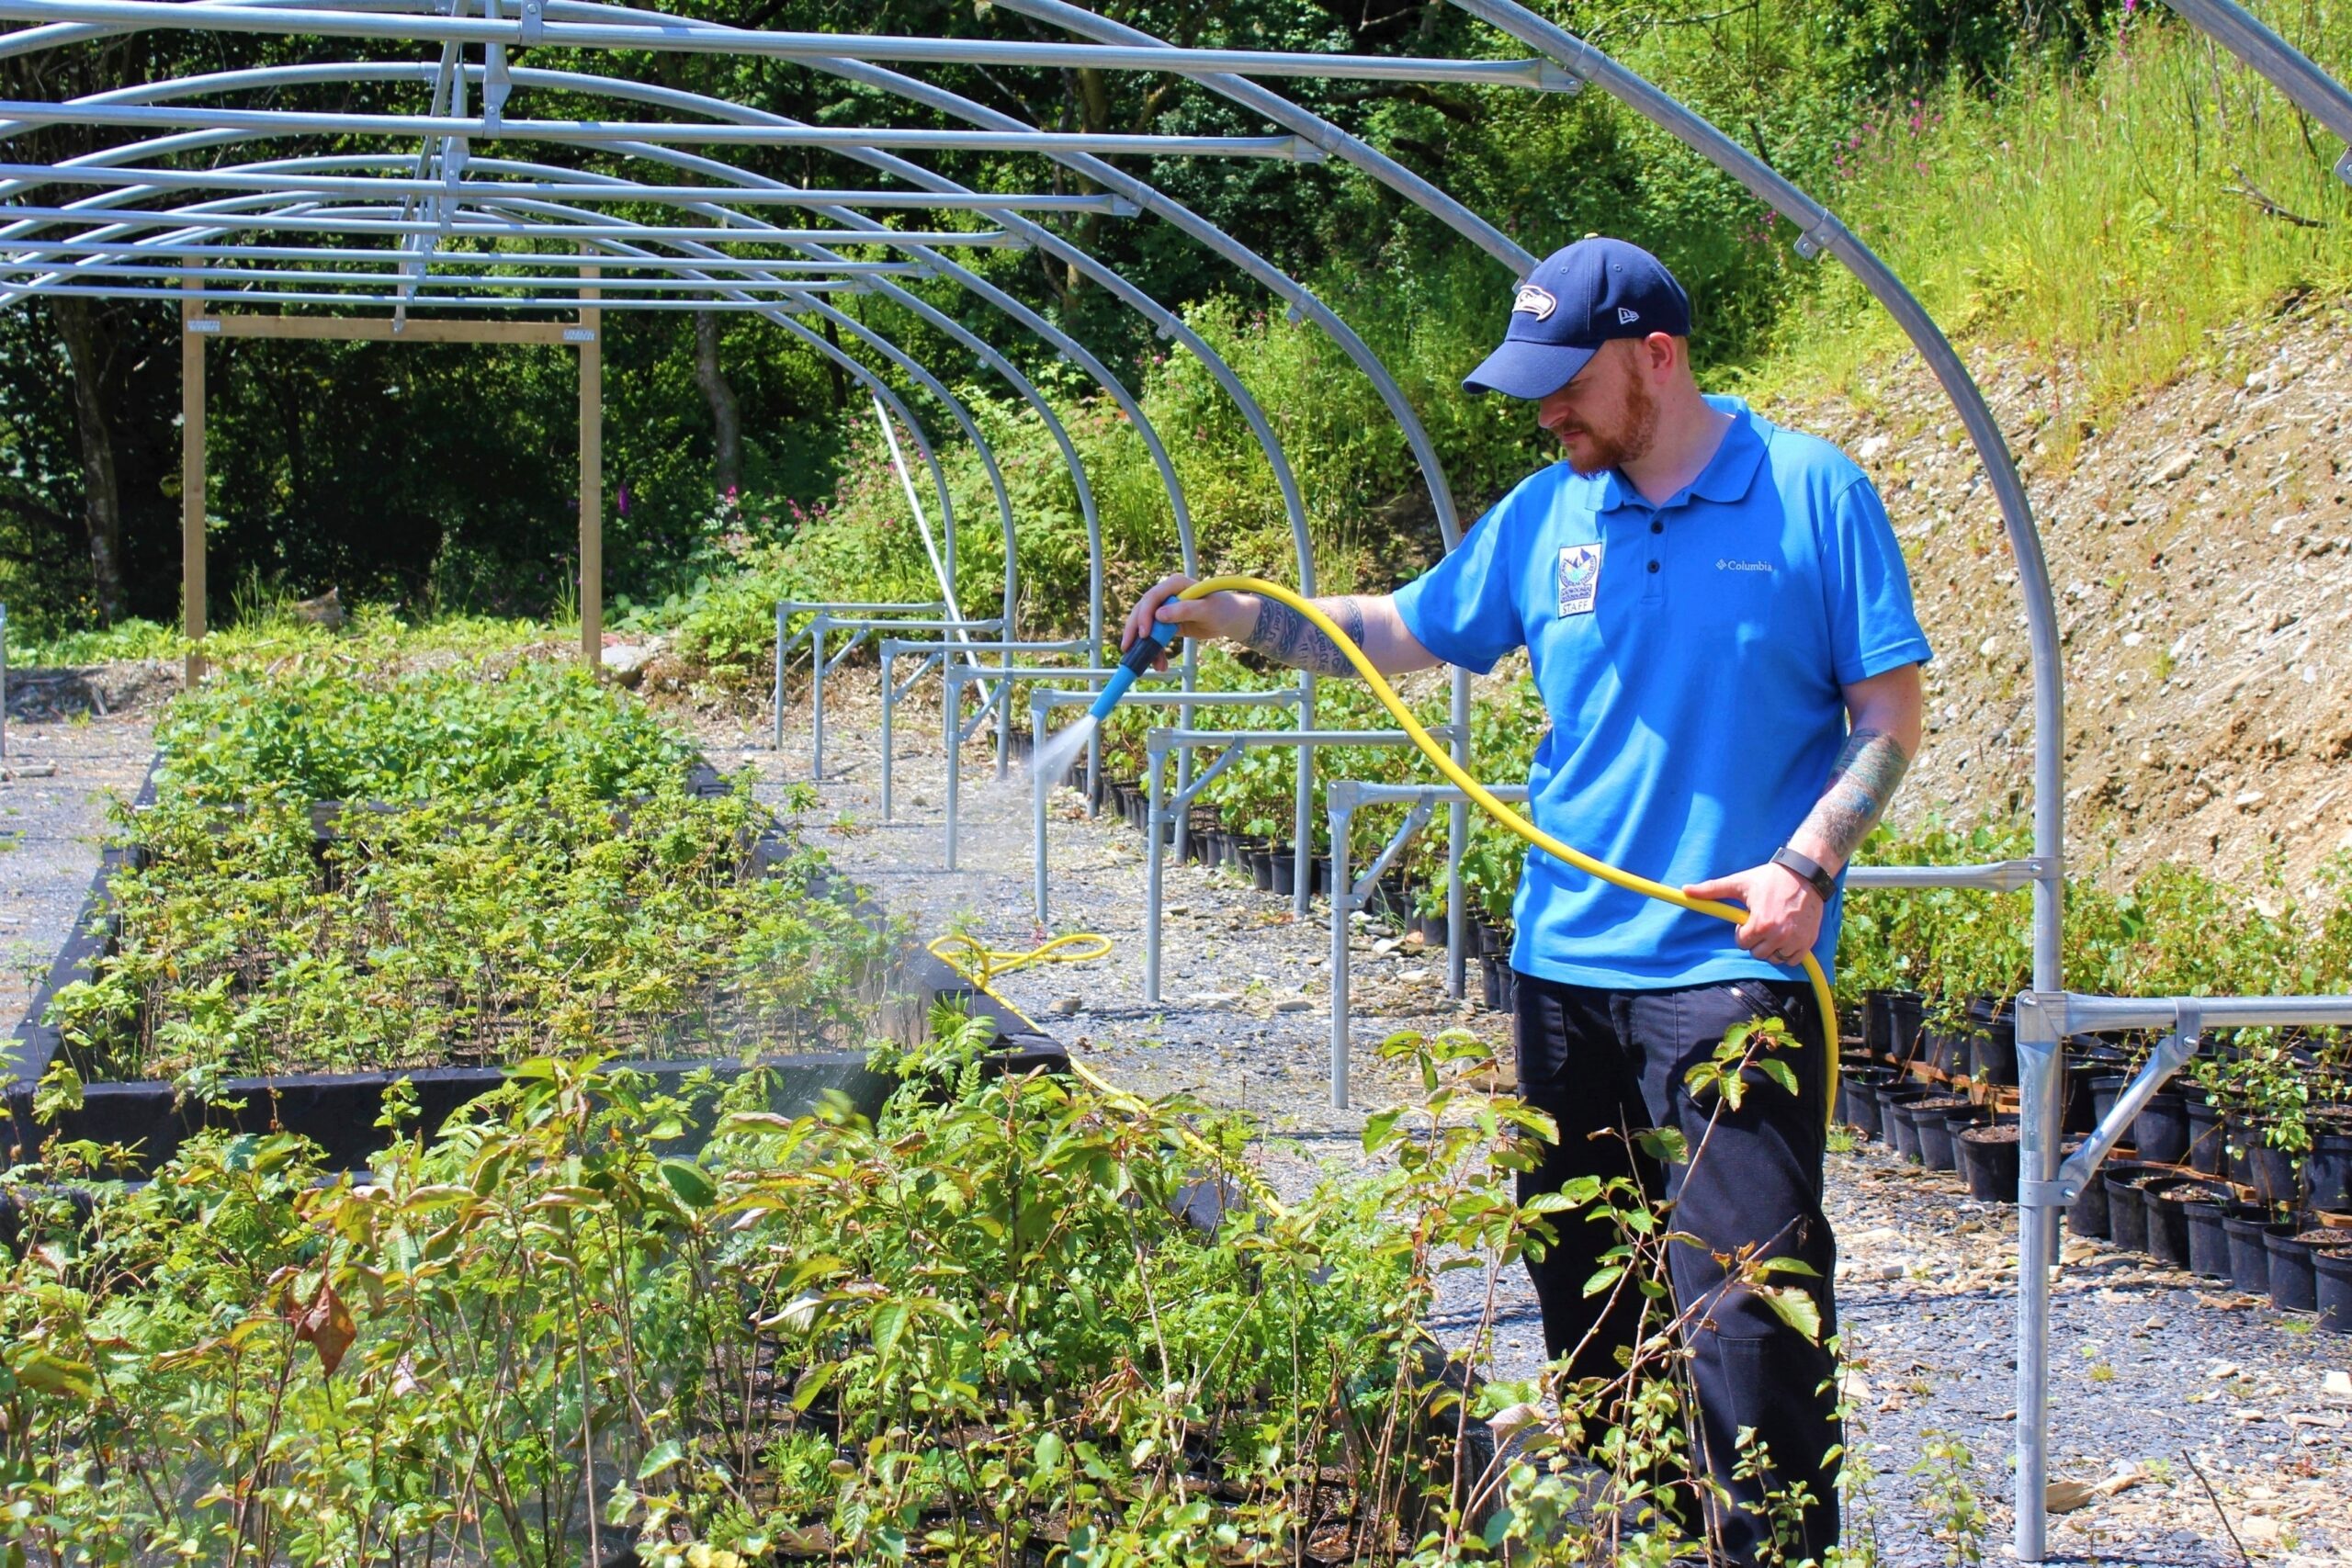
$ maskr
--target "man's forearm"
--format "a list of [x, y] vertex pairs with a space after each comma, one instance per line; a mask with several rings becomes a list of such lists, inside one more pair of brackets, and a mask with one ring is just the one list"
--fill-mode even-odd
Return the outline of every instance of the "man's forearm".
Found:
[[[1243, 645], [1281, 664], [1323, 675], [1352, 675], [1356, 671], [1335, 642], [1296, 610], [1274, 599], [1261, 595], [1259, 615], [1253, 626], [1239, 639]], [[1313, 601], [1360, 648], [1367, 645], [1367, 619], [1363, 603], [1352, 595]]]
[[1894, 735], [1877, 728], [1857, 728], [1850, 733], [1837, 760], [1828, 786], [1790, 841], [1794, 848], [1833, 871], [1842, 867], [1883, 817], [1911, 761]]

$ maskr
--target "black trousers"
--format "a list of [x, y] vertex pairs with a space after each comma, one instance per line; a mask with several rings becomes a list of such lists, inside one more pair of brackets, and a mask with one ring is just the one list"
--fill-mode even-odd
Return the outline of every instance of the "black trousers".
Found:
[[[1696, 1459], [1733, 1501], [1705, 1518], [1734, 1561], [1752, 1561], [1772, 1538], [1759, 1509], [1766, 1495], [1802, 1481], [1815, 1497], [1788, 1560], [1821, 1556], [1839, 1534], [1833, 1446], [1842, 1442], [1832, 1357], [1745, 1288], [1727, 1288], [1723, 1258], [1752, 1247], [1754, 1255], [1802, 1258], [1818, 1277], [1780, 1276], [1815, 1296], [1825, 1340], [1837, 1330], [1830, 1291], [1836, 1244], [1822, 1208], [1826, 1115], [1833, 1066], [1808, 985], [1756, 979], [1663, 990], [1610, 991], [1518, 976], [1515, 1028], [1521, 1096], [1557, 1120], [1561, 1139], [1519, 1183], [1522, 1201], [1581, 1176], [1634, 1177], [1652, 1201], [1671, 1203], [1670, 1226], [1704, 1245], [1672, 1244], [1668, 1253], [1676, 1307], [1699, 1314], [1685, 1337], [1697, 1396]], [[1528, 1267], [1539, 1298], [1549, 1352], [1572, 1379], [1617, 1377], [1641, 1319], [1643, 1299], [1633, 1290], [1584, 1293], [1605, 1252], [1623, 1239], [1610, 1221], [1559, 1214], [1559, 1241]], [[1793, 1067], [1802, 1092], [1794, 1096], [1753, 1068], [1740, 1109], [1695, 1097], [1685, 1074], [1712, 1056], [1730, 1027], [1777, 1011], [1802, 1044], [1772, 1053]], [[1630, 1134], [1648, 1128], [1674, 1128], [1696, 1158], [1668, 1167], [1630, 1147]], [[1771, 1472], [1762, 1480], [1735, 1477], [1742, 1427], [1768, 1448]], [[1653, 1304], [1648, 1332], [1664, 1314]]]

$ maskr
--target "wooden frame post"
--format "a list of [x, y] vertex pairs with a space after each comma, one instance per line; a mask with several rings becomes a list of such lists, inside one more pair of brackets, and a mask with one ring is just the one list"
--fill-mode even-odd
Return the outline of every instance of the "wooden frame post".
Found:
[[[600, 670], [603, 626], [602, 456], [601, 449], [602, 372], [601, 309], [583, 302], [578, 314], [583, 333], [579, 344], [579, 591], [582, 654], [591, 672]], [[582, 280], [600, 277], [600, 268], [589, 266], [582, 269]], [[582, 301], [599, 299], [598, 289], [582, 288]]]
[[[600, 668], [603, 623], [601, 310], [583, 303], [576, 324], [560, 321], [489, 321], [205, 313], [193, 258], [183, 282], [182, 325], [183, 432], [182, 488], [184, 630], [189, 644], [186, 677], [191, 685], [202, 678], [206, 663], [199, 646], [206, 634], [206, 343], [215, 337], [295, 340], [548, 345], [577, 349], [579, 357], [580, 490], [579, 510], [580, 600], [582, 655], [592, 671]], [[597, 289], [583, 289], [583, 301], [598, 299]], [[590, 279], [601, 275], [593, 265], [582, 274]]]
[[188, 643], [185, 669], [186, 684], [193, 686], [204, 677], [205, 661], [200, 644], [207, 632], [206, 444], [206, 341], [209, 329], [217, 331], [217, 323], [205, 317], [197, 291], [201, 287], [192, 258], [183, 282], [181, 364], [183, 386], [182, 497], [184, 635]]

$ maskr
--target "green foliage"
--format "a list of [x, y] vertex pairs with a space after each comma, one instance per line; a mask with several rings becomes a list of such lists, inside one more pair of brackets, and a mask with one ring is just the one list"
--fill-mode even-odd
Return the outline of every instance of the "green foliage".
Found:
[[219, 677], [175, 703], [161, 726], [156, 803], [118, 818], [120, 836], [138, 847], [107, 885], [118, 937], [88, 979], [61, 988], [49, 1011], [83, 1077], [167, 1077], [202, 1097], [231, 1076], [513, 1061], [548, 1051], [717, 1052], [805, 1047], [836, 1038], [873, 999], [888, 940], [818, 887], [823, 857], [800, 850], [759, 871], [750, 854], [768, 818], [745, 784], [714, 798], [686, 793], [687, 748], [644, 712], [571, 669], [523, 663], [503, 673], [451, 669], [371, 681], [315, 670]]
[[312, 801], [359, 803], [518, 796], [564, 785], [599, 801], [655, 789], [682, 776], [692, 750], [639, 705], [616, 697], [577, 666], [525, 660], [503, 667], [449, 667], [369, 677], [333, 663], [305, 662], [277, 671], [225, 671], [175, 701], [157, 726], [158, 792], [195, 804], [233, 806], [265, 796], [306, 807]]
[[[1953, 336], [2017, 344], [2040, 360], [2075, 363], [2090, 391], [2090, 407], [2044, 437], [2060, 455], [2133, 393], [2167, 381], [2208, 353], [2209, 333], [2233, 321], [2352, 286], [2352, 256], [2341, 239], [2352, 205], [2312, 126], [2267, 85], [2154, 6], [2141, 6], [2109, 26], [2085, 62], [2026, 65], [1988, 92], [1954, 81], [1863, 113], [1839, 144], [1834, 170], [1839, 214], [1891, 264]], [[1796, 379], [1847, 368], [1894, 344], [1893, 328], [1848, 274], [1833, 268], [1781, 336], [1794, 356], [1766, 378]], [[2352, 57], [2352, 10], [2328, 2], [2270, 17], [2295, 43], [2340, 75]]]
[[[1067, 1543], [1121, 1562], [1205, 1564], [1351, 1528], [1366, 1562], [1403, 1558], [1427, 1487], [1420, 1316], [1446, 1253], [1475, 1239], [1440, 1203], [1486, 1198], [1478, 1234], [1510, 1245], [1520, 1223], [1488, 1161], [1519, 1157], [1521, 1115], [1416, 1140], [1409, 1167], [1364, 1187], [1323, 1186], [1296, 1208], [1202, 1234], [1176, 1214], [1181, 1190], [1221, 1175], [1250, 1135], [1181, 1102], [1146, 1105], [1048, 1078], [984, 1078], [954, 1062], [918, 1062], [878, 1123], [831, 1113], [788, 1121], [759, 1110], [759, 1083], [665, 1095], [590, 1059], [534, 1061], [434, 1142], [398, 1142], [361, 1182], [322, 1175], [293, 1137], [198, 1138], [157, 1181], [106, 1194], [86, 1231], [35, 1206], [34, 1244], [0, 1271], [0, 1538], [36, 1564], [189, 1559], [358, 1565], [440, 1559], [524, 1563], [610, 1561], [626, 1543], [645, 1562], [703, 1564], [808, 1554], [1005, 1564]], [[655, 1153], [718, 1100], [718, 1137], [695, 1159]]]

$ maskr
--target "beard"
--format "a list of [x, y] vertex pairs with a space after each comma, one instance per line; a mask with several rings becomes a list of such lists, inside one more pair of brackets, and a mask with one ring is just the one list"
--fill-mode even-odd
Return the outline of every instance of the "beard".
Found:
[[1646, 456], [1654, 445], [1659, 418], [1656, 400], [1642, 380], [1629, 376], [1618, 414], [1606, 430], [1596, 425], [1580, 427], [1588, 447], [1581, 457], [1571, 451], [1567, 459], [1573, 472], [1584, 477], [1623, 467]]

